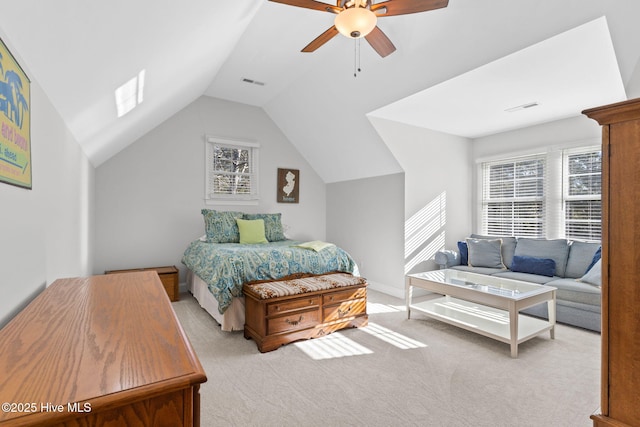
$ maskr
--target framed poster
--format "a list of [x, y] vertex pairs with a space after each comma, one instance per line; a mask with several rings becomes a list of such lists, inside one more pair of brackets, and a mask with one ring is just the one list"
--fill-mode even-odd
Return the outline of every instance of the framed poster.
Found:
[[290, 169], [278, 168], [277, 181], [277, 203], [299, 203], [299, 184], [300, 186], [299, 178], [300, 172], [296, 169]]
[[31, 150], [30, 129], [30, 81], [2, 40], [0, 40], [0, 181], [28, 189], [32, 188]]

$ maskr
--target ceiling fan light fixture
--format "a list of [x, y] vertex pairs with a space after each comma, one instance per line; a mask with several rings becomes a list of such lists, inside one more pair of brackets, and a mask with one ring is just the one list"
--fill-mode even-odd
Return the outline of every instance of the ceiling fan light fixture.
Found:
[[366, 8], [359, 7], [355, 6], [344, 10], [337, 15], [335, 19], [334, 24], [340, 33], [347, 37], [354, 38], [360, 38], [369, 34], [376, 26], [377, 22], [377, 18], [376, 14]]

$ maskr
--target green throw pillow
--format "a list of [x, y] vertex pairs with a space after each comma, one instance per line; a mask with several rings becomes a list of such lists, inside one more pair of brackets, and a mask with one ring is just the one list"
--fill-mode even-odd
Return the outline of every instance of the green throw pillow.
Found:
[[265, 229], [264, 220], [260, 219], [254, 220], [246, 220], [235, 218], [239, 229], [240, 239], [240, 244], [249, 244], [268, 243], [268, 242], [265, 236]]

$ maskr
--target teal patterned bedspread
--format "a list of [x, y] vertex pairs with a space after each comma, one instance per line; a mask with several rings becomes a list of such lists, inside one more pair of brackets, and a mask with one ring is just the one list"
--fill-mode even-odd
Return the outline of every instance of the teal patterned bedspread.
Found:
[[218, 302], [220, 314], [224, 312], [231, 303], [232, 297], [242, 296], [242, 285], [249, 281], [257, 280], [278, 279], [291, 274], [301, 272], [316, 274], [338, 271], [358, 274], [356, 263], [346, 251], [334, 245], [317, 252], [313, 250], [293, 246], [302, 242], [290, 240], [271, 242], [266, 244], [210, 243], [197, 240], [189, 244], [183, 255], [182, 263], [208, 284], [208, 288]]

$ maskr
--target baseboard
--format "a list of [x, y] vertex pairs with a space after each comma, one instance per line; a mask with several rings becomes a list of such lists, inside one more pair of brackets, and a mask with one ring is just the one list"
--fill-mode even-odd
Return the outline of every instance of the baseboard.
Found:
[[404, 287], [400, 288], [390, 286], [380, 283], [369, 280], [367, 280], [368, 288], [394, 297], [399, 298], [404, 300], [405, 296], [404, 295]]
[[182, 282], [180, 283], [179, 284], [179, 293], [183, 293], [188, 291], [188, 286], [186, 282]]

